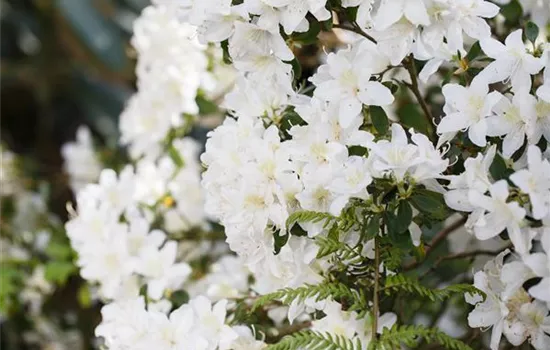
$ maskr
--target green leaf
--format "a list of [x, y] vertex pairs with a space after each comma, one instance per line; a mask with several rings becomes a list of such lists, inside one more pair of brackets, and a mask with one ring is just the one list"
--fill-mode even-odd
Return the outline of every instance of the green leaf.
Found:
[[478, 41], [474, 43], [465, 57], [468, 62], [471, 62], [477, 58], [481, 52], [482, 51], [481, 48], [479, 41]]
[[381, 107], [377, 106], [369, 106], [369, 112], [373, 125], [377, 132], [381, 135], [385, 135], [389, 128], [389, 121], [387, 116], [385, 112]]
[[69, 262], [59, 261], [52, 261], [47, 263], [45, 267], [45, 276], [46, 280], [60, 284], [65, 284], [69, 277], [76, 271], [76, 266]]
[[395, 216], [396, 222], [396, 228], [398, 233], [402, 233], [406, 231], [411, 223], [413, 214], [412, 209], [409, 203], [405, 201], [401, 201], [399, 204], [396, 217]]
[[447, 208], [445, 204], [444, 199], [442, 194], [424, 189], [416, 189], [411, 197], [411, 202], [414, 207], [428, 216], [441, 219], [445, 218]]
[[532, 42], [534, 44], [539, 34], [539, 27], [534, 23], [530, 21], [526, 24], [525, 30], [525, 34], [528, 40]]
[[365, 225], [362, 226], [362, 237], [361, 241], [364, 242], [368, 241], [372, 239], [378, 235], [380, 230], [380, 221], [381, 215], [379, 214], [375, 214], [370, 217]]
[[418, 295], [419, 296], [430, 299], [432, 302], [444, 300], [456, 294], [478, 294], [484, 299], [486, 294], [470, 284], [459, 284], [451, 285], [441, 289], [433, 289], [423, 286], [420, 281], [414, 278], [400, 274], [387, 276], [382, 290], [386, 295], [390, 295], [401, 292]]
[[295, 224], [299, 222], [311, 222], [316, 223], [324, 221], [324, 227], [328, 227], [332, 221], [337, 219], [329, 213], [323, 213], [311, 211], [297, 211], [289, 216], [286, 221], [286, 227], [291, 228]]
[[301, 78], [302, 74], [302, 67], [298, 59], [294, 58], [292, 61], [288, 62], [292, 67], [293, 77], [294, 81], [298, 81]]
[[206, 115], [215, 113], [219, 110], [218, 109], [217, 105], [213, 102], [207, 99], [203, 96], [199, 94], [196, 98], [196, 102], [198, 106], [200, 115]]
[[428, 344], [435, 343], [439, 344], [446, 349], [453, 350], [473, 350], [470, 346], [461, 341], [450, 336], [436, 328], [430, 328], [420, 325], [399, 325], [395, 324], [391, 329], [385, 328], [384, 329], [379, 339], [369, 344], [369, 350], [401, 349], [403, 344], [404, 345], [410, 348], [416, 348], [418, 345], [420, 340], [424, 339]]
[[280, 251], [284, 245], [288, 242], [290, 235], [291, 234], [287, 232], [286, 234], [282, 235], [280, 234], [280, 230], [273, 232], [274, 240], [274, 253], [275, 255], [279, 254]]
[[302, 349], [331, 350], [359, 350], [363, 349], [360, 339], [356, 337], [352, 339], [342, 335], [338, 335], [310, 330], [303, 330], [283, 337], [280, 341], [275, 344], [269, 345], [265, 350], [298, 350]]
[[492, 163], [489, 169], [489, 171], [491, 175], [495, 181], [508, 178], [514, 170], [508, 168], [504, 159], [498, 154], [496, 154]]
[[189, 300], [189, 294], [184, 290], [178, 290], [172, 293], [171, 292], [170, 298], [169, 298], [172, 303], [174, 308], [177, 308], [182, 305], [187, 303]]
[[225, 40], [221, 42], [221, 46], [223, 54], [223, 62], [227, 64], [232, 64], [232, 59], [229, 53], [229, 45], [228, 40]]

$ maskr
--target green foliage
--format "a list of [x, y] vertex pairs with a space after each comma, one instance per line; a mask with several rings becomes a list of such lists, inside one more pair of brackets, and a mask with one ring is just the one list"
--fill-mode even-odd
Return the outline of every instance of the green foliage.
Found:
[[396, 325], [390, 329], [385, 328], [379, 339], [375, 342], [372, 342], [369, 347], [369, 350], [377, 350], [402, 349], [403, 344], [409, 348], [414, 348], [418, 346], [420, 340], [423, 339], [428, 343], [435, 343], [439, 344], [445, 348], [451, 350], [473, 350], [470, 346], [459, 340], [453, 338], [436, 328], [429, 328], [419, 325], [412, 325], [398, 326]]
[[495, 181], [508, 178], [513, 172], [513, 170], [509, 168], [508, 167], [504, 159], [498, 154], [496, 154], [492, 163], [489, 169], [489, 171], [491, 175]]
[[336, 254], [339, 259], [351, 265], [360, 263], [363, 259], [360, 253], [360, 249], [350, 247], [350, 246], [338, 240], [327, 237], [318, 236], [315, 240], [320, 247], [316, 258], [322, 258], [332, 254]]
[[362, 349], [362, 345], [359, 339], [352, 340], [344, 336], [336, 335], [308, 330], [304, 330], [284, 337], [276, 344], [271, 345], [266, 349], [273, 350], [297, 350], [301, 349], [320, 350], [358, 350]]
[[323, 213], [311, 211], [299, 211], [290, 215], [286, 221], [287, 228], [291, 228], [293, 226], [297, 223], [302, 222], [307, 222], [318, 223], [324, 221], [324, 228], [328, 227], [333, 221], [334, 223], [337, 218], [332, 215], [328, 213]]
[[411, 204], [417, 209], [424, 214], [432, 218], [442, 220], [446, 218], [448, 210], [445, 204], [444, 199], [442, 194], [432, 191], [424, 189], [416, 189], [411, 197]]
[[352, 311], [356, 310], [360, 312], [367, 312], [368, 307], [365, 296], [363, 292], [352, 289], [341, 283], [335, 282], [330, 282], [317, 285], [311, 285], [307, 284], [298, 288], [285, 288], [272, 293], [263, 295], [256, 300], [252, 307], [252, 311], [256, 310], [274, 301], [278, 301], [286, 305], [290, 305], [295, 300], [301, 302], [310, 297], [316, 301], [325, 300], [331, 298], [337, 300], [345, 300], [347, 305], [351, 305], [348, 310]]
[[373, 125], [376, 130], [380, 135], [384, 135], [388, 132], [389, 126], [389, 121], [387, 116], [385, 112], [381, 107], [377, 106], [369, 106], [369, 112]]
[[485, 297], [484, 293], [473, 286], [469, 284], [461, 284], [451, 285], [442, 289], [433, 289], [423, 286], [418, 280], [401, 274], [395, 274], [397, 275], [389, 276], [386, 278], [383, 290], [385, 294], [389, 295], [400, 292], [404, 292], [413, 294], [430, 299], [432, 301], [441, 301], [446, 299], [455, 294], [464, 294], [468, 293], [473, 294], [479, 294]]
[[68, 279], [71, 275], [77, 271], [76, 266], [72, 262], [60, 261], [49, 261], [45, 266], [45, 276], [46, 280], [62, 285], [65, 284]]
[[539, 30], [538, 26], [534, 23], [530, 21], [526, 24], [525, 31], [525, 35], [527, 39], [533, 43], [535, 43], [536, 40], [539, 34]]

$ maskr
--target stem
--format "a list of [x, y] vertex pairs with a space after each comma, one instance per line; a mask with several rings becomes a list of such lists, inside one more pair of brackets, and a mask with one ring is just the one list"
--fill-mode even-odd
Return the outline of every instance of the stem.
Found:
[[377, 338], [378, 321], [379, 307], [379, 281], [380, 275], [379, 271], [380, 263], [380, 251], [379, 242], [378, 238], [375, 238], [375, 270], [373, 304], [373, 310], [372, 331], [372, 335], [373, 339]]
[[419, 89], [416, 66], [415, 66], [412, 54], [404, 63], [404, 65], [407, 69], [411, 78], [411, 84], [405, 84], [411, 91], [415, 96], [423, 111], [427, 122], [427, 130], [431, 137], [433, 134], [433, 116], [430, 110]]
[[336, 24], [338, 23], [333, 24], [333, 28], [337, 28], [350, 31], [360, 35], [371, 41], [376, 44], [377, 43], [375, 39], [364, 31], [354, 22], [353, 22], [351, 27], [341, 24]]
[[421, 264], [425, 260], [429, 253], [430, 253], [440, 244], [453, 232], [464, 225], [467, 219], [466, 217], [462, 217], [462, 218], [458, 220], [449, 226], [437, 233], [432, 240], [429, 245], [426, 249], [424, 259], [420, 260], [416, 260], [411, 263], [404, 266], [403, 269], [405, 271], [413, 269]]

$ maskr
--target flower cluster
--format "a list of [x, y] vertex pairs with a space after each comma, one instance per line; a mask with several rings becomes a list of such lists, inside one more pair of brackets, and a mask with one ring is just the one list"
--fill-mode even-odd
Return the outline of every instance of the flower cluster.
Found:
[[[503, 23], [499, 5], [483, 0], [362, 0], [358, 1], [268, 0], [156, 0], [136, 22], [132, 43], [137, 53], [138, 91], [120, 117], [121, 144], [128, 147], [132, 165], [99, 171], [88, 133], [80, 130], [77, 142], [64, 149], [77, 194], [77, 209], [66, 226], [83, 278], [98, 285], [101, 298], [114, 301], [103, 308], [103, 321], [96, 331], [108, 348], [217, 349], [261, 349], [271, 342], [290, 349], [337, 348], [333, 343], [356, 349], [416, 346], [418, 337], [462, 350], [470, 347], [436, 329], [415, 324], [415, 313], [399, 305], [409, 302], [412, 310], [423, 296], [437, 301], [462, 292], [473, 309], [467, 321], [472, 328], [494, 327], [488, 348], [498, 350], [503, 333], [509, 344], [518, 345], [528, 341], [538, 350], [550, 347], [550, 242], [550, 159], [547, 151], [550, 139], [550, 47], [533, 21], [493, 38], [491, 28], [508, 28], [512, 18]], [[445, 262], [477, 255], [478, 251], [445, 255], [446, 236], [462, 225], [478, 241], [505, 239], [509, 250], [479, 253], [498, 256], [473, 275], [465, 272], [454, 279], [437, 274], [424, 286], [420, 281]], [[235, 80], [218, 104], [228, 116], [209, 134], [201, 161], [206, 168], [201, 181], [198, 142], [183, 137], [191, 128], [210, 92], [220, 91], [215, 71], [221, 59], [235, 67]], [[350, 33], [348, 46], [328, 44], [323, 55], [312, 49], [318, 41], [336, 40], [333, 31]], [[244, 312], [265, 328], [265, 334], [257, 334], [247, 327], [225, 325], [245, 323]], [[524, 1], [524, 14], [532, 16], [546, 4]], [[174, 294], [185, 290], [189, 303], [174, 302]], [[456, 212], [465, 213], [454, 225], [442, 224]], [[98, 175], [99, 183], [82, 186], [80, 178], [93, 180]], [[207, 218], [224, 225], [222, 236]], [[537, 16], [536, 20], [546, 25], [549, 18]]]
[[242, 331], [241, 326], [229, 327], [226, 323], [226, 308], [227, 300], [221, 300], [213, 305], [206, 297], [200, 296], [168, 314], [160, 306], [150, 304], [146, 309], [143, 298], [130, 299], [109, 304], [102, 309], [102, 323], [96, 328], [96, 333], [105, 340], [105, 345], [111, 349], [129, 348], [134, 349], [150, 349], [154, 347], [160, 347], [160, 349], [195, 349], [199, 350], [228, 349], [263, 349], [263, 345], [261, 341], [256, 341], [250, 332]]

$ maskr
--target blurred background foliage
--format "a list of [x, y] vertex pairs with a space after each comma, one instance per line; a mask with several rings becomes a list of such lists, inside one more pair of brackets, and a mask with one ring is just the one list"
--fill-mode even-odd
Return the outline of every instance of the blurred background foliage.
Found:
[[126, 100], [132, 92], [135, 79], [133, 72], [135, 60], [129, 41], [131, 36], [132, 22], [149, 2], [148, 0], [1, 0], [1, 51], [1, 137], [6, 146], [28, 160], [26, 167], [37, 178], [47, 178], [54, 186], [52, 195], [53, 207], [59, 210], [58, 214], [63, 215], [65, 203], [69, 195], [61, 170], [60, 146], [73, 138], [78, 125], [87, 124], [99, 139], [111, 146], [116, 143], [117, 120]]
[[[0, 5], [0, 47], [1, 61], [0, 90], [0, 125], [2, 144], [17, 154], [26, 182], [31, 189], [38, 190], [45, 183], [48, 187], [48, 206], [63, 222], [67, 215], [65, 205], [73, 199], [64, 173], [60, 149], [63, 144], [74, 139], [76, 130], [82, 124], [88, 125], [97, 140], [112, 150], [116, 144], [118, 116], [134, 89], [135, 79], [134, 73], [135, 56], [129, 43], [133, 21], [147, 4], [149, 0], [1, 0]], [[76, 323], [69, 326], [78, 329], [84, 341], [83, 348], [91, 348], [93, 330], [100, 317], [97, 307], [90, 304], [89, 292], [74, 270], [54, 276], [63, 288], [56, 288], [54, 295], [44, 304], [44, 312], [57, 314], [61, 320], [70, 313]], [[23, 341], [22, 331], [30, 326], [23, 309], [5, 316], [1, 326], [0, 349], [48, 348], [45, 341], [31, 346]], [[49, 249], [46, 254], [66, 254], [62, 251]], [[56, 262], [55, 256], [46, 256], [46, 260]], [[59, 240], [65, 239], [63, 232], [57, 232]], [[5, 293], [10, 283], [1, 283]], [[2, 266], [2, 281], [7, 270]], [[55, 235], [49, 248], [55, 245]], [[81, 345], [67, 348], [79, 349]]]

